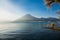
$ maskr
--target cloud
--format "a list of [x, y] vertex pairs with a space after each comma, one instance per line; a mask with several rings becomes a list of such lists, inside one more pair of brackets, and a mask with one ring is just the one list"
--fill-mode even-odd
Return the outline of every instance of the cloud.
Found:
[[0, 0], [0, 12], [1, 10], [0, 15], [0, 21], [12, 21], [17, 19], [24, 15], [29, 13], [27, 10], [22, 7], [22, 5], [17, 4], [17, 5], [12, 2], [13, 1], [5, 0]]
[[[0, 0], [0, 21], [10, 21], [14, 20], [15, 17], [16, 19], [17, 15], [15, 14], [12, 13], [14, 12], [10, 12], [9, 9], [10, 8], [12, 8], [12, 4], [11, 6], [7, 1], [8, 0]], [[11, 7], [9, 7], [9, 6], [10, 6]]]
[[26, 13], [21, 7], [14, 5], [10, 2], [7, 0], [0, 0], [0, 21], [11, 21], [16, 19], [23, 15], [25, 14], [23, 13]]

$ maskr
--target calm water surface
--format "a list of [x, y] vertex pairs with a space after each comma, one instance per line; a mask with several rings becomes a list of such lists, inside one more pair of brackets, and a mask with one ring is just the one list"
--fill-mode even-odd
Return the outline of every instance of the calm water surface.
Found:
[[22, 22], [20, 23], [0, 23], [0, 40], [60, 40], [60, 31], [52, 30], [50, 30], [43, 27], [47, 27], [45, 25], [49, 22]]

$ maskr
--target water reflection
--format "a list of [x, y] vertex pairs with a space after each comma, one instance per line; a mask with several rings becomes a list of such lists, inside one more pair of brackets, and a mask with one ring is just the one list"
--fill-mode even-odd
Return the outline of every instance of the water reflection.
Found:
[[[15, 34], [29, 34], [35, 32], [35, 31], [40, 30], [40, 26], [38, 22], [32, 22], [32, 23], [23, 23], [22, 21], [21, 23], [2, 23], [2, 24], [0, 24], [0, 38], [4, 38], [4, 37], [7, 38], [8, 37], [9, 38], [11, 36], [12, 37], [12, 36], [17, 36]], [[7, 35], [7, 34], [9, 34]], [[11, 35], [10, 35], [11, 34]], [[9, 35], [9, 36], [8, 36]]]
[[60, 31], [52, 30], [54, 31], [43, 28], [47, 23], [48, 22], [24, 22], [26, 23], [22, 22], [20, 23], [4, 23], [0, 24], [0, 39], [4, 39], [9, 40], [7, 39], [16, 40], [32, 40], [32, 39], [37, 40], [41, 40], [45, 39], [43, 40], [48, 39], [49, 40], [50, 39], [54, 39], [58, 37], [59, 39], [60, 35]]

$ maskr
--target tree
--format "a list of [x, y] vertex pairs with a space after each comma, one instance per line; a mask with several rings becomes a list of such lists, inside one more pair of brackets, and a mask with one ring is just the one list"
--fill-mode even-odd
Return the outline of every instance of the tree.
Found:
[[47, 7], [49, 7], [54, 3], [60, 3], [60, 0], [45, 0], [45, 3]]
[[[59, 3], [60, 5], [60, 0], [45, 0], [45, 3], [47, 7], [51, 7], [53, 3]], [[59, 19], [60, 17], [60, 10], [59, 10], [55, 12], [59, 15]]]

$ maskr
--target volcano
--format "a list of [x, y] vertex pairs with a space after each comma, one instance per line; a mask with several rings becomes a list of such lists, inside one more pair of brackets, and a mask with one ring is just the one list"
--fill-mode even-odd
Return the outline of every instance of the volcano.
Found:
[[15, 22], [27, 21], [38, 21], [40, 19], [38, 18], [37, 18], [29, 14], [27, 14], [22, 17], [14, 21], [17, 21]]

